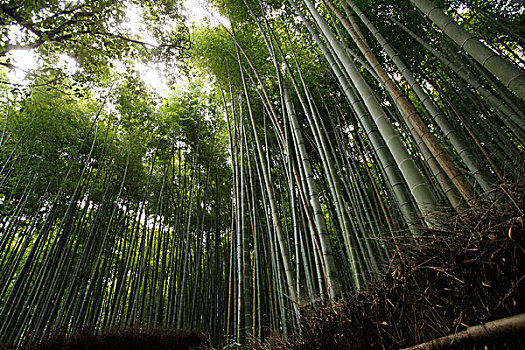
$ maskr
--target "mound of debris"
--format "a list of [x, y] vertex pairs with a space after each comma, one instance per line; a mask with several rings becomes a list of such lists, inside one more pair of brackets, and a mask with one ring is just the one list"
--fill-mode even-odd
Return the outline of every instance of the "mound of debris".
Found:
[[[495, 194], [490, 206], [459, 218], [443, 231], [428, 230], [416, 239], [416, 244], [406, 244], [381, 281], [370, 284], [366, 291], [339, 301], [335, 304], [312, 308], [303, 311], [301, 334], [285, 340], [273, 338], [259, 348], [283, 349], [397, 349], [415, 345], [448, 335], [457, 334], [471, 327], [525, 312], [524, 286], [525, 270], [525, 255], [524, 204], [523, 197], [516, 195], [523, 190], [505, 188]], [[459, 337], [450, 337], [445, 344], [448, 348], [468, 348], [525, 349], [525, 336], [520, 335], [474, 344], [468, 336], [459, 343]], [[428, 349], [438, 348], [435, 343], [429, 345]]]

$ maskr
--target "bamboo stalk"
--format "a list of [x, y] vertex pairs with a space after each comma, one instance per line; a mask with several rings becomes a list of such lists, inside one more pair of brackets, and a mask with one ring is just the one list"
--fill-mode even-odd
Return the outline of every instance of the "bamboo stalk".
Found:
[[469, 341], [478, 342], [504, 337], [525, 332], [525, 313], [500, 319], [486, 323], [482, 325], [472, 326], [461, 332], [438, 338], [431, 341], [427, 342], [403, 349], [404, 350], [419, 350], [430, 349], [435, 350], [440, 349], [455, 348], [458, 344]]

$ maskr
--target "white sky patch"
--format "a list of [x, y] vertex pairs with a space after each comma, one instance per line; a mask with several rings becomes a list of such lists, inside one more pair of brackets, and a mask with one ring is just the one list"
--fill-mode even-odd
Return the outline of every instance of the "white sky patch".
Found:
[[17, 24], [14, 24], [9, 27], [7, 35], [8, 39], [10, 43], [19, 44], [23, 44], [24, 38], [27, 35], [31, 38], [37, 38], [36, 35], [30, 32], [28, 34], [24, 35], [23, 30], [21, 26]]
[[148, 87], [154, 90], [161, 96], [165, 96], [165, 95], [169, 88], [167, 84], [167, 80], [161, 69], [160, 64], [152, 64], [136, 63], [134, 67], [139, 73], [140, 77]]
[[[221, 23], [229, 27], [229, 21], [216, 10], [212, 8], [203, 0], [185, 0], [183, 4], [188, 20], [186, 25], [191, 26], [192, 24], [197, 25], [202, 24], [209, 20], [209, 27], [219, 26]], [[161, 96], [165, 97], [169, 89], [168, 80], [162, 70], [162, 63], [148, 64], [140, 63], [136, 63], [134, 67], [139, 73], [141, 78], [146, 84], [149, 87], [156, 91]], [[128, 6], [128, 10], [127, 15], [129, 22], [125, 24], [125, 28], [129, 28], [133, 34], [139, 34], [138, 31], [141, 31], [139, 35], [143, 36], [145, 41], [155, 43], [154, 39], [149, 36], [145, 27], [142, 23], [142, 19], [140, 14], [140, 10], [134, 7]], [[183, 79], [182, 77], [177, 79]]]
[[228, 19], [223, 16], [215, 9], [210, 6], [203, 0], [185, 0], [183, 4], [184, 7], [187, 11], [188, 20], [189, 24], [193, 23], [200, 24], [204, 22], [207, 17], [210, 27], [215, 27], [221, 24], [221, 23], [229, 28], [229, 23]]
[[122, 23], [121, 28], [137, 36], [141, 41], [149, 43], [153, 45], [158, 45], [159, 43], [152, 37], [147, 29], [147, 27], [144, 23], [142, 17], [142, 10], [138, 7], [126, 2], [126, 22]]
[[59, 55], [59, 59], [58, 66], [60, 68], [65, 72], [69, 74], [73, 74], [77, 72], [79, 68], [77, 61], [73, 58], [63, 53]]
[[[11, 69], [8, 73], [9, 81], [16, 84], [24, 85], [28, 85], [31, 83], [27, 78], [27, 73], [40, 67], [42, 63], [37, 53], [33, 50], [11, 50], [8, 55], [11, 60], [11, 64], [17, 68]], [[80, 69], [75, 59], [65, 54], [60, 54], [58, 57], [58, 61], [56, 67], [61, 69], [68, 74], [74, 74]]]
[[30, 70], [36, 69], [40, 64], [40, 60], [38, 54], [31, 50], [13, 50], [9, 52], [8, 56], [11, 60], [10, 64], [12, 64], [17, 68], [11, 69], [8, 73], [9, 81], [16, 84], [29, 84], [26, 78], [26, 73]]

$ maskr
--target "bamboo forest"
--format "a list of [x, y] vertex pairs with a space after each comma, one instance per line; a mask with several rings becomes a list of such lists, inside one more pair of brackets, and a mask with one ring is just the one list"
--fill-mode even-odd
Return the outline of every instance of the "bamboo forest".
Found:
[[525, 349], [525, 185], [525, 4], [517, 0], [0, 0], [0, 348], [20, 349]]

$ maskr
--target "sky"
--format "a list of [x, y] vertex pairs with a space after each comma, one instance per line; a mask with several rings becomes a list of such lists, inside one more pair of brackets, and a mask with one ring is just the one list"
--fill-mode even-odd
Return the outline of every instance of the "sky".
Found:
[[224, 23], [228, 21], [223, 17], [215, 10], [211, 9], [205, 4], [204, 0], [184, 0], [184, 6], [187, 10], [188, 17], [190, 23], [194, 22], [198, 23], [203, 21], [206, 17], [210, 19], [210, 25], [215, 26], [219, 24], [219, 20]]
[[[10, 55], [13, 65], [20, 68], [11, 70], [8, 75], [11, 82], [17, 84], [27, 84], [25, 77], [26, 71], [37, 68], [39, 65], [38, 55], [31, 51], [25, 50], [11, 50]], [[205, 18], [209, 19], [210, 26], [215, 26], [220, 25], [219, 21], [227, 25], [227, 20], [216, 11], [212, 9], [208, 9], [204, 0], [184, 0], [183, 5], [186, 10], [188, 19], [187, 24], [189, 26], [193, 23], [198, 24], [203, 22]], [[134, 67], [139, 73], [141, 77], [148, 86], [156, 91], [159, 95], [164, 96], [168, 90], [167, 79], [162, 75], [161, 63], [153, 64], [146, 64], [137, 62]], [[147, 35], [147, 31], [141, 30], [141, 20], [140, 15], [135, 8], [128, 6], [127, 15], [129, 19], [124, 25], [125, 28], [131, 29], [134, 34], [140, 34], [146, 42], [154, 43], [154, 39]], [[74, 59], [63, 55], [60, 59], [59, 64], [65, 69], [72, 73], [78, 68]], [[17, 33], [9, 33], [13, 36]]]
[[[203, 22], [208, 17], [210, 27], [218, 26], [221, 23], [227, 25], [228, 20], [222, 16], [215, 10], [209, 8], [203, 0], [184, 0], [184, 6], [188, 18], [187, 25], [198, 24]], [[146, 84], [162, 96], [166, 94], [169, 88], [167, 84], [167, 79], [162, 74], [161, 64], [154, 65], [148, 64], [138, 63], [135, 67]]]

